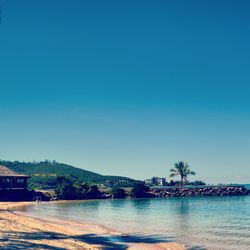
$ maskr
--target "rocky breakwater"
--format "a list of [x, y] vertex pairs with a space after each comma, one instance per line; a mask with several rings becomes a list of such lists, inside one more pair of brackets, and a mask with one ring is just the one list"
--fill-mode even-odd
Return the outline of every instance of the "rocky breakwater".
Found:
[[250, 194], [250, 190], [247, 189], [243, 186], [219, 186], [221, 187], [216, 186], [206, 187], [208, 186], [204, 187], [197, 187], [187, 188], [183, 187], [183, 188], [179, 187], [173, 188], [164, 188], [166, 189], [161, 188], [157, 188], [151, 189], [150, 193], [154, 196], [157, 197], [183, 197], [204, 196], [231, 196], [248, 195]]

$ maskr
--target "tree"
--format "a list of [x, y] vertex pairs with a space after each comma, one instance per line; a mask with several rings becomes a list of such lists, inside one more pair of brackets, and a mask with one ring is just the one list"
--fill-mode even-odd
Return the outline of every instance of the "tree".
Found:
[[126, 197], [126, 193], [124, 189], [122, 188], [115, 187], [113, 188], [112, 188], [110, 192], [113, 198], [124, 198]]
[[170, 186], [175, 186], [175, 182], [172, 180], [170, 180], [169, 185]]
[[89, 188], [86, 194], [86, 198], [93, 199], [97, 199], [102, 197], [102, 194], [99, 190], [97, 186], [98, 185], [93, 185], [89, 186]]
[[78, 198], [78, 194], [77, 189], [73, 186], [66, 183], [64, 183], [56, 189], [55, 192], [58, 198], [66, 200], [73, 200]]
[[147, 192], [150, 190], [148, 186], [147, 186], [143, 184], [139, 183], [135, 185], [132, 189], [129, 194], [131, 196], [129, 197], [136, 198], [144, 198], [152, 196]]
[[188, 181], [187, 180], [187, 178], [189, 175], [193, 175], [197, 174], [193, 171], [191, 171], [189, 166], [188, 163], [183, 163], [185, 162], [181, 161], [177, 163], [176, 162], [174, 168], [170, 169], [170, 177], [180, 176], [181, 180], [180, 179], [181, 183], [181, 186], [183, 186], [184, 182]]
[[56, 194], [59, 199], [71, 200], [78, 199], [93, 199], [102, 198], [102, 193], [101, 193], [96, 185], [90, 185], [86, 183], [82, 183], [71, 178], [62, 176], [58, 176], [60, 177], [57, 177], [57, 187], [55, 190]]

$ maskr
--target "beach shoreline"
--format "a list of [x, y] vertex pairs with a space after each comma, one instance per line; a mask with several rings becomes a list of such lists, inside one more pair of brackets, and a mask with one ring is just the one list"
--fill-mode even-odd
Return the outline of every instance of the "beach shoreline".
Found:
[[46, 220], [29, 216], [28, 214], [16, 212], [15, 209], [18, 207], [34, 205], [36, 204], [33, 202], [0, 202], [0, 245], [1, 249], [11, 249], [19, 247], [23, 249], [51, 249], [55, 250], [70, 249], [127, 249], [134, 250], [138, 249], [169, 250], [183, 250], [187, 248], [183, 245], [173, 242], [152, 243], [127, 241], [131, 236], [122, 234], [113, 230], [89, 224], [85, 224], [81, 223], [81, 228], [73, 222], [58, 220]]

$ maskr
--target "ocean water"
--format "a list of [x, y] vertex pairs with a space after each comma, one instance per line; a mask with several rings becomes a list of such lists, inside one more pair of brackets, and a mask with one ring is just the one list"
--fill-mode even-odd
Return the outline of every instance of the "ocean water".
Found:
[[176, 241], [187, 245], [190, 249], [229, 250], [233, 249], [246, 250], [250, 250], [250, 196], [235, 196], [233, 197], [194, 197], [159, 199], [113, 200], [97, 200], [67, 203], [63, 204], [50, 203], [27, 207], [26, 206], [25, 211], [36, 217], [43, 218], [50, 218], [54, 217], [81, 222], [88, 222], [110, 228], [126, 234], [139, 236], [157, 241]]

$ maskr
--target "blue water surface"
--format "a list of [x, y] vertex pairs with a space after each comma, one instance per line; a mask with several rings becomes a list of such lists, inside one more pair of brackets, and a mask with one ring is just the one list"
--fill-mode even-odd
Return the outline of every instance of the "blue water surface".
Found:
[[196, 197], [149, 199], [139, 199], [131, 200], [127, 199], [121, 200], [97, 200], [67, 203], [63, 204], [50, 203], [37, 206], [26, 207], [26, 211], [35, 216], [46, 218], [54, 217], [81, 222], [90, 222], [114, 229], [124, 233], [141, 235], [159, 238], [169, 240], [175, 240], [195, 249], [228, 250], [235, 249], [246, 250], [250, 250], [250, 196], [235, 196], [233, 197]]

